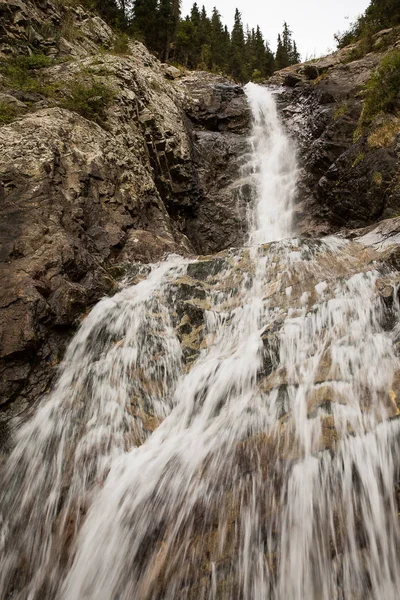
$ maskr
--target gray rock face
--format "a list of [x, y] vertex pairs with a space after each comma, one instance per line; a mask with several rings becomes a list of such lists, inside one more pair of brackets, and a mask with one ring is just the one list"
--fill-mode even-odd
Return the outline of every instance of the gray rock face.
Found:
[[[1, 271], [4, 284], [2, 293], [0, 351], [1, 403], [12, 404], [13, 411], [22, 409], [46, 390], [61, 358], [65, 344], [88, 306], [117, 287], [111, 268], [119, 262], [159, 260], [167, 252], [192, 253], [192, 247], [168, 212], [168, 199], [179, 185], [181, 194], [191, 193], [193, 185], [190, 138], [179, 104], [182, 94], [174, 94], [161, 71], [154, 70], [153, 60], [141, 46], [135, 46], [132, 60], [109, 56], [96, 66], [115, 89], [114, 104], [109, 108], [108, 131], [73, 112], [54, 107], [38, 110], [2, 128], [0, 169], [1, 177]], [[74, 75], [77, 65], [73, 61], [48, 70], [47, 76], [50, 81], [66, 81]], [[96, 59], [88, 57], [79, 63], [79, 69], [95, 69]], [[150, 66], [144, 67], [144, 60], [149, 60]], [[181, 171], [175, 177], [174, 168]], [[148, 232], [145, 239], [140, 231]]]
[[302, 169], [297, 210], [297, 220], [299, 232], [309, 235], [332, 232], [344, 227], [361, 227], [374, 222], [378, 219], [397, 215], [400, 208], [396, 175], [399, 165], [399, 142], [400, 126], [398, 120], [389, 115], [378, 117], [365, 131], [358, 134], [357, 129], [362, 107], [364, 87], [373, 72], [379, 65], [384, 53], [394, 47], [400, 36], [400, 30], [390, 30], [391, 41], [386, 44], [384, 52], [375, 51], [359, 58], [360, 50], [357, 45], [345, 48], [329, 56], [307, 64], [290, 67], [275, 74], [268, 83], [280, 87], [279, 101], [284, 118], [298, 145]]
[[98, 50], [113, 47], [114, 33], [102, 20], [79, 7], [71, 9], [49, 2], [0, 2], [0, 56], [26, 52], [28, 44], [47, 55], [69, 59], [40, 71], [41, 81], [62, 91], [73, 88], [77, 76], [80, 82], [104, 84], [113, 91], [103, 127], [70, 110], [58, 107], [58, 98], [15, 88], [4, 78], [0, 80], [1, 102], [22, 110], [13, 122], [1, 128], [0, 145], [0, 273], [3, 281], [0, 302], [0, 427], [3, 431], [11, 416], [24, 413], [50, 386], [65, 347], [83, 314], [104, 295], [118, 288], [117, 280], [133, 263], [155, 262], [172, 252], [183, 254], [205, 253], [241, 243], [244, 229], [244, 211], [239, 204], [235, 186], [249, 127], [249, 113], [243, 90], [220, 77], [203, 73], [184, 76], [159, 62], [139, 43], [134, 43], [124, 57]]
[[[44, 51], [49, 55], [61, 55], [81, 57], [98, 51], [99, 44], [107, 48], [111, 47], [114, 35], [110, 27], [98, 16], [88, 13], [80, 6], [68, 6], [60, 2], [53, 2], [49, 0], [0, 0], [0, 56], [16, 55], [21, 53], [28, 54], [28, 48]], [[67, 40], [67, 36], [73, 38], [73, 43]]]
[[184, 78], [182, 82], [190, 94], [192, 101], [187, 107], [188, 114], [194, 123], [205, 129], [216, 131], [227, 131], [239, 133], [248, 133], [250, 122], [250, 113], [243, 90], [240, 86], [233, 84], [222, 77], [206, 72], [197, 72]]
[[240, 246], [245, 238], [247, 228], [246, 219], [246, 202], [240, 182], [239, 175], [244, 156], [247, 150], [247, 136], [232, 133], [205, 131], [196, 131], [195, 140], [195, 145], [197, 160], [197, 171], [200, 189], [202, 193], [195, 216], [187, 225], [187, 234], [197, 248], [201, 248], [203, 253], [211, 253], [219, 251], [227, 247]]
[[251, 124], [251, 115], [243, 89], [220, 77], [207, 73], [200, 72], [184, 78], [181, 82], [189, 92], [190, 100], [186, 108], [187, 113], [193, 124], [195, 160], [200, 196], [192, 219], [187, 221], [187, 234], [197, 249], [204, 253], [217, 252], [228, 247], [241, 245], [246, 235], [246, 198], [239, 182], [240, 172], [248, 147], [248, 136]]

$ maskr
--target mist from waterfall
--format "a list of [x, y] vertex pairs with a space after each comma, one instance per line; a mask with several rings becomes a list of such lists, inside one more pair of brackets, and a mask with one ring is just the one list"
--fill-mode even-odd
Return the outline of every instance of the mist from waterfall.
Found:
[[[273, 91], [250, 83], [246, 88], [254, 122], [247, 176], [255, 191], [248, 248], [227, 251], [222, 269], [216, 260], [204, 276], [201, 263], [174, 256], [151, 268], [149, 276], [95, 305], [70, 345], [53, 393], [41, 403], [34, 417], [19, 430], [14, 448], [2, 470], [0, 498], [0, 598], [16, 600], [302, 600], [397, 599], [400, 582], [398, 554], [400, 543], [395, 487], [400, 478], [400, 426], [392, 418], [395, 404], [392, 387], [399, 370], [392, 332], [384, 325], [385, 305], [376, 290], [382, 275], [371, 262], [360, 265], [366, 251], [360, 244], [334, 238], [307, 240], [293, 238], [292, 216], [297, 168], [295, 149], [278, 116]], [[203, 342], [193, 357], [184, 355], [181, 343], [193, 311], [202, 312]], [[195, 300], [180, 299], [182, 286], [190, 287], [198, 276], [207, 294]], [[396, 320], [400, 313], [396, 302], [392, 308]]]

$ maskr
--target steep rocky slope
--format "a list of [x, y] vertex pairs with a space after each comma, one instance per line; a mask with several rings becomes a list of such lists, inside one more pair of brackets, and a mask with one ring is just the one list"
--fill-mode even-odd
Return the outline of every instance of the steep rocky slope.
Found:
[[362, 227], [381, 219], [397, 216], [400, 212], [400, 191], [399, 184], [400, 150], [399, 142], [400, 126], [398, 118], [392, 114], [380, 114], [367, 126], [360, 130], [359, 124], [368, 81], [387, 53], [400, 46], [400, 27], [380, 32], [373, 37], [370, 51], [366, 53], [362, 42], [347, 47], [329, 56], [285, 69], [275, 74], [267, 83], [282, 87], [280, 102], [289, 128], [298, 142], [302, 166], [299, 201], [296, 214], [301, 232], [310, 233], [321, 231], [333, 232], [346, 228]]
[[[249, 145], [250, 115], [243, 89], [220, 76], [207, 73], [184, 73], [160, 62], [140, 44], [122, 40], [98, 17], [77, 6], [72, 8], [49, 0], [0, 0], [0, 214], [2, 292], [0, 296], [0, 429], [14, 415], [21, 414], [49, 389], [69, 339], [83, 316], [99, 298], [118, 289], [120, 278], [172, 252], [190, 256], [213, 253], [242, 244], [246, 233], [246, 211], [252, 190], [239, 179]], [[378, 117], [360, 136], [356, 136], [365, 85], [387, 51], [399, 44], [400, 31], [391, 30], [375, 36], [373, 50], [364, 56], [358, 44], [327, 57], [283, 70], [267, 82], [279, 90], [279, 105], [288, 128], [298, 143], [301, 167], [295, 215], [299, 233], [310, 236], [372, 225], [378, 220], [399, 215], [399, 120], [389, 115]]]
[[[357, 46], [320, 60], [277, 73], [268, 84], [277, 87], [280, 109], [299, 148], [301, 167], [296, 213], [300, 237], [246, 247], [246, 206], [254, 197], [254, 164], [267, 154], [273, 164], [260, 168], [264, 181], [292, 184], [297, 173], [296, 161], [284, 161], [292, 146], [278, 144], [285, 136], [268, 92], [255, 88], [265, 99], [249, 155], [249, 110], [242, 89], [222, 77], [205, 73], [183, 73], [159, 62], [139, 43], [124, 44], [100, 19], [78, 8], [66, 11], [59, 2], [0, 2], [2, 18], [0, 80], [0, 213], [2, 291], [0, 295], [0, 464], [8, 451], [12, 431], [37, 407], [6, 465], [2, 500], [5, 558], [0, 578], [1, 598], [101, 598], [216, 598], [317, 597], [325, 581], [324, 597], [382, 597], [378, 590], [397, 590], [398, 515], [400, 508], [399, 438], [400, 388], [399, 352], [400, 217], [383, 219], [397, 214], [398, 130], [395, 116], [382, 115], [361, 132], [359, 126], [364, 86], [385, 53], [376, 51], [360, 57]], [[49, 391], [73, 332], [101, 296], [122, 292], [97, 304], [72, 341], [53, 394], [40, 404], [35, 401]], [[379, 547], [389, 574], [386, 579], [374, 549]], [[260, 195], [270, 215], [272, 190]], [[384, 48], [395, 47], [397, 31], [391, 32]], [[160, 260], [168, 253], [179, 253], [188, 259]], [[259, 149], [256, 137], [276, 142]], [[278, 228], [262, 240], [276, 240], [282, 230]], [[337, 237], [317, 235], [337, 231]], [[278, 124], [279, 136], [269, 135]]]
[[[66, 9], [61, 3], [0, 1], [0, 53], [1, 61], [0, 92], [1, 134], [0, 138], [1, 260], [2, 293], [0, 315], [1, 405], [13, 407], [6, 415], [20, 412], [48, 389], [68, 341], [82, 314], [102, 296], [115, 290], [127, 264], [158, 260], [168, 252], [187, 254], [212, 252], [239, 243], [243, 236], [243, 214], [236, 206], [233, 190], [238, 176], [238, 158], [247, 142], [249, 114], [242, 89], [221, 78], [200, 73], [178, 82], [173, 79], [180, 73], [156, 60], [140, 43], [130, 43], [118, 54], [115, 50], [118, 39], [102, 20], [79, 7]], [[97, 89], [103, 105], [96, 96], [82, 106], [81, 98]], [[20, 57], [26, 57], [28, 69]]]

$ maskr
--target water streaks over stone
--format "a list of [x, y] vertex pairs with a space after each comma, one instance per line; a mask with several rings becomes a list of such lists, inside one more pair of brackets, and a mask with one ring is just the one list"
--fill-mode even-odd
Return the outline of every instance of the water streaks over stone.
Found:
[[397, 278], [385, 264], [379, 249], [336, 238], [309, 240], [294, 238], [291, 215], [297, 170], [295, 151], [280, 122], [271, 91], [251, 85], [246, 89], [254, 120], [250, 157], [243, 171], [243, 184], [254, 190], [248, 246], [190, 262], [174, 256], [154, 267], [146, 278], [98, 304], [83, 323], [69, 349], [53, 394], [44, 401], [31, 421], [21, 429], [3, 473], [0, 596], [20, 600], [61, 600], [286, 599], [396, 598], [400, 583], [397, 555], [400, 540], [398, 523], [399, 435], [397, 395], [399, 391]]

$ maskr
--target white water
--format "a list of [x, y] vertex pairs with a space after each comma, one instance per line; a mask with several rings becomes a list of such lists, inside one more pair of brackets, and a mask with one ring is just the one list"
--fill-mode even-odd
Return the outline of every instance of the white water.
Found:
[[275, 599], [284, 600], [395, 599], [400, 589], [398, 555], [400, 539], [394, 490], [399, 478], [399, 425], [386, 419], [394, 414], [393, 382], [399, 365], [393, 349], [393, 333], [383, 330], [384, 307], [375, 289], [381, 273], [371, 268], [359, 272], [362, 249], [351, 243], [332, 239], [310, 241], [289, 239], [263, 247], [264, 242], [290, 237], [296, 170], [295, 154], [279, 120], [271, 92], [252, 84], [246, 89], [254, 118], [250, 171], [258, 192], [250, 232], [251, 251], [231, 252], [224, 271], [211, 278], [220, 280], [207, 289], [209, 305], [204, 314], [205, 344], [195, 361], [186, 367], [177, 333], [180, 316], [179, 281], [189, 269], [188, 261], [175, 257], [153, 268], [149, 278], [98, 304], [84, 322], [67, 353], [58, 384], [50, 398], [44, 400], [35, 417], [20, 430], [15, 448], [4, 468], [1, 498], [2, 529], [0, 539], [0, 599], [25, 600]]
[[265, 88], [249, 82], [246, 87], [246, 92], [253, 116], [253, 131], [251, 142], [253, 151], [251, 165], [255, 174], [256, 194], [257, 201], [251, 216], [250, 240], [254, 245], [284, 239], [293, 235], [292, 224], [292, 217], [293, 201], [296, 189], [297, 162], [293, 143], [284, 132], [277, 113], [277, 108], [273, 95], [265, 92]]

